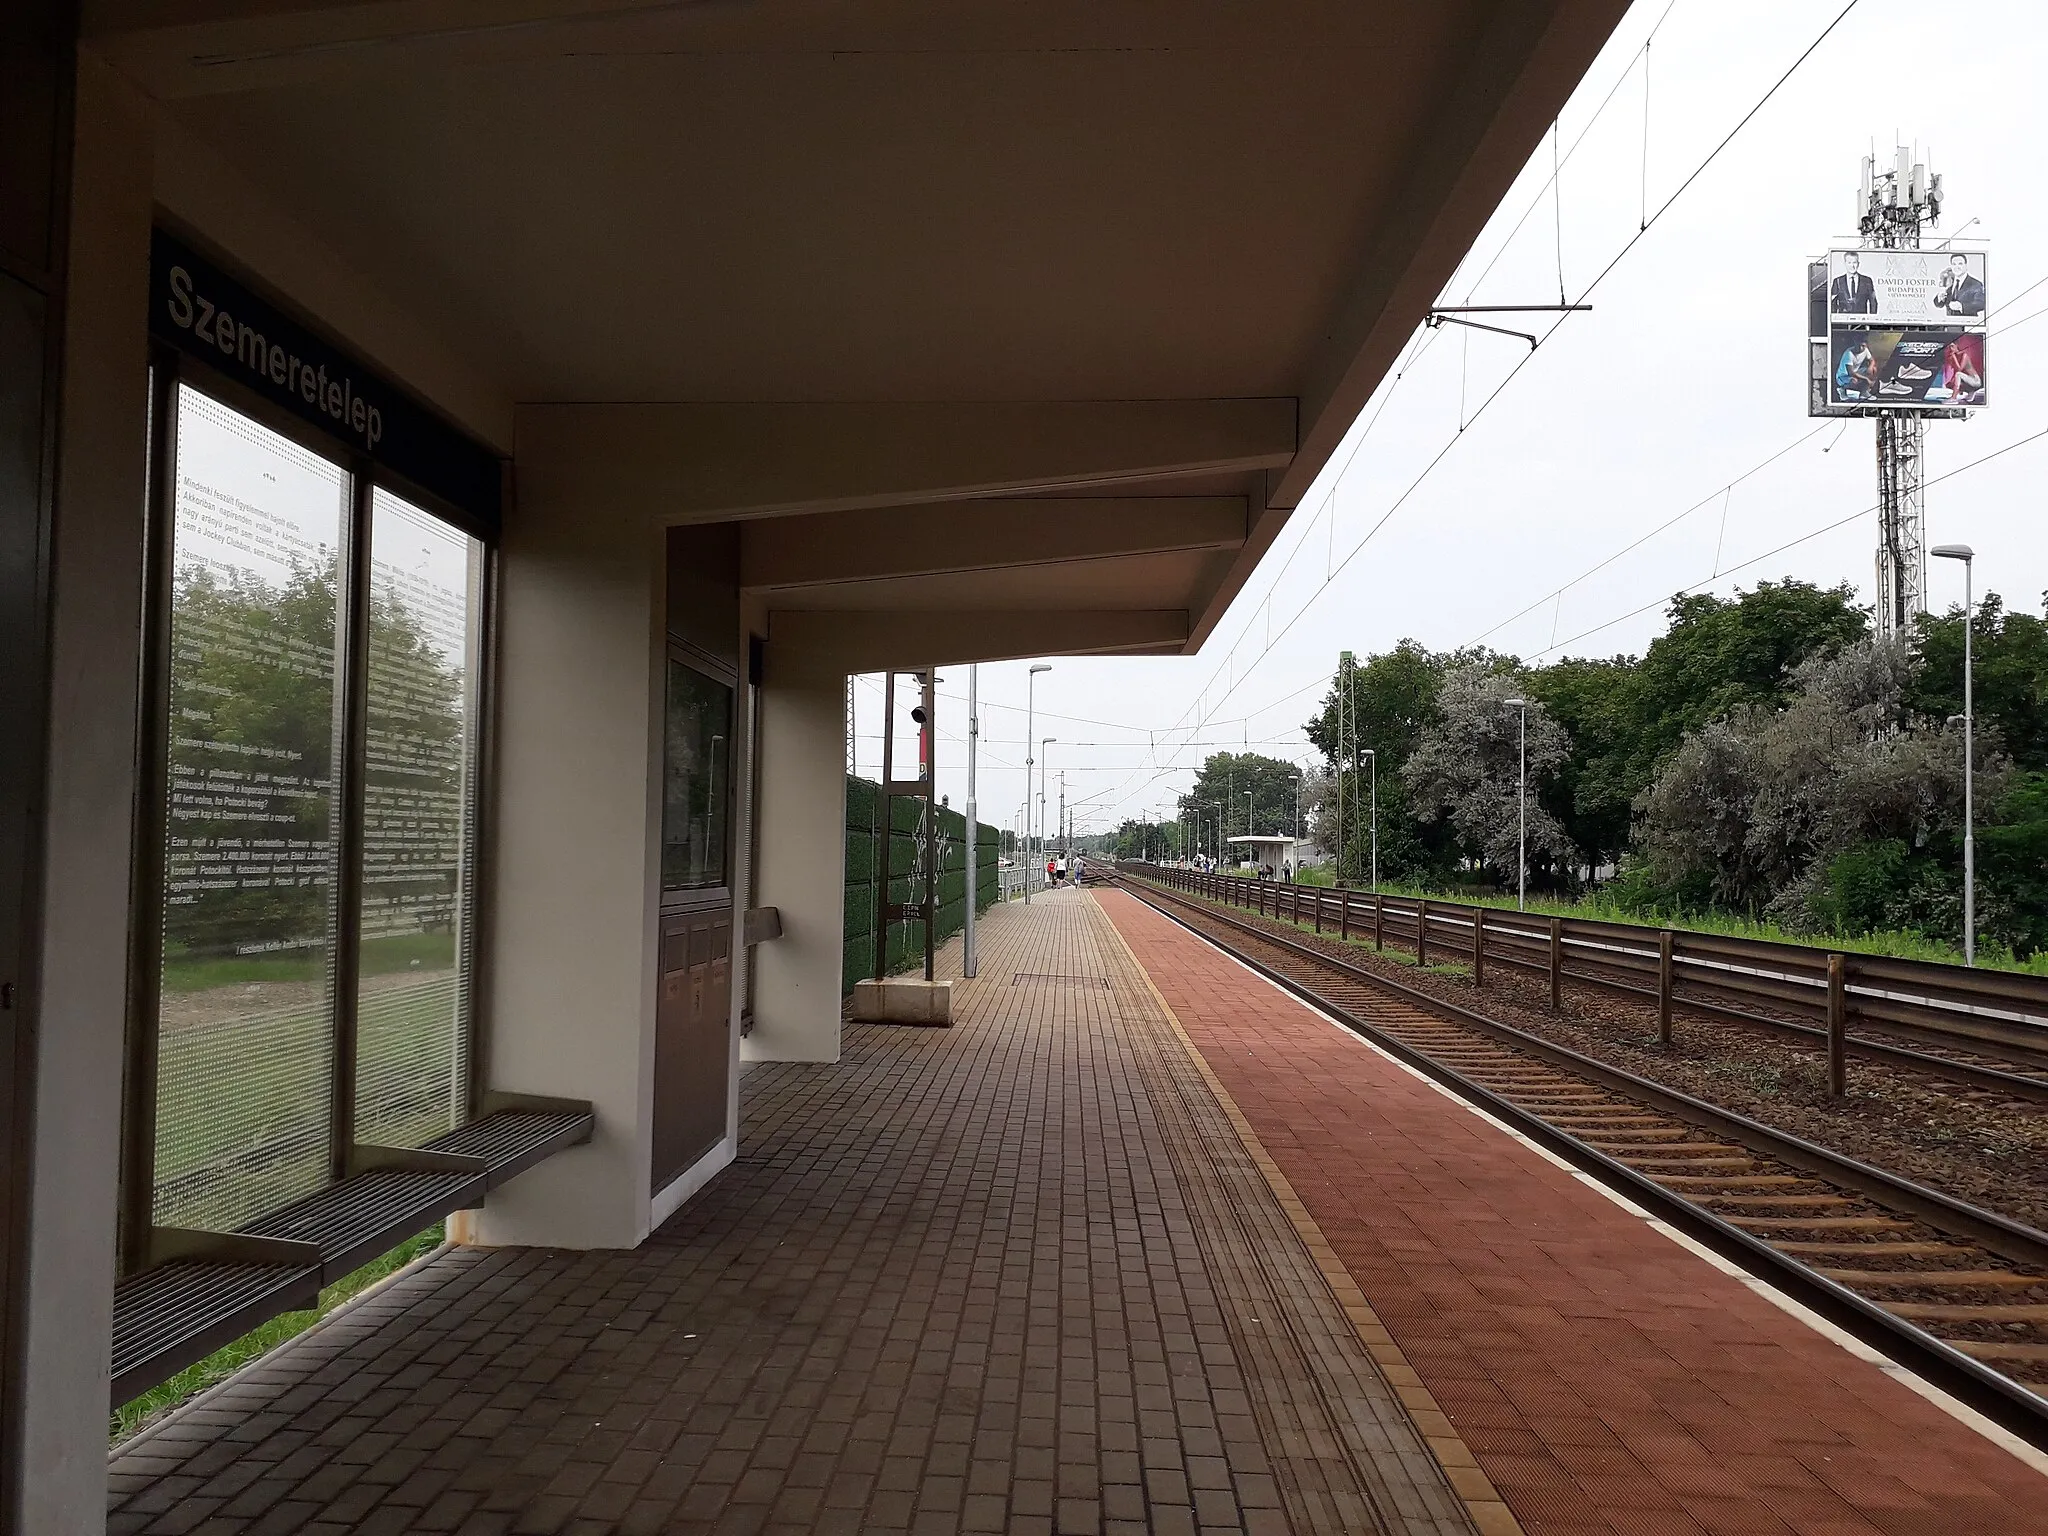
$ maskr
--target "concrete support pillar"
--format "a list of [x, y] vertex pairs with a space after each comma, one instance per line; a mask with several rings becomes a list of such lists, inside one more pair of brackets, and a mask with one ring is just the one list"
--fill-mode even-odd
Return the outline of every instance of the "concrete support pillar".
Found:
[[615, 515], [586, 496], [579, 458], [528, 441], [522, 431], [517, 457], [519, 501], [506, 523], [501, 555], [495, 770], [486, 871], [485, 1080], [490, 1087], [588, 1099], [598, 1115], [593, 1141], [551, 1158], [493, 1195], [487, 1207], [455, 1225], [458, 1237], [482, 1243], [590, 1247], [633, 1247], [650, 1231], [649, 1188], [657, 946], [663, 541], [660, 527]]
[[57, 464], [50, 634], [52, 676], [37, 1047], [32, 1085], [33, 1156], [16, 1174], [27, 1181], [27, 1288], [22, 1369], [22, 1487], [19, 1514], [0, 1525], [25, 1532], [89, 1532], [104, 1529], [109, 1355], [115, 1263], [139, 655], [142, 630], [147, 417], [145, 316], [152, 203], [152, 150], [145, 105], [121, 77], [87, 54], [79, 68], [64, 336], [65, 364]]
[[772, 640], [767, 649], [761, 719], [758, 902], [781, 910], [782, 937], [759, 948], [753, 1031], [742, 1043], [743, 1060], [834, 1062], [840, 1054], [841, 979], [845, 930], [845, 671], [828, 653], [778, 647]]

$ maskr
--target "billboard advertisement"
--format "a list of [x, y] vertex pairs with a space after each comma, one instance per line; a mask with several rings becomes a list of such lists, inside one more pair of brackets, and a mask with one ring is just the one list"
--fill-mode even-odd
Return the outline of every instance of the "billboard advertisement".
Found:
[[1830, 364], [1826, 377], [1827, 405], [1949, 411], [1986, 404], [1985, 333], [1956, 327], [1882, 330], [1839, 325], [1832, 327], [1825, 355]]
[[[1872, 249], [1835, 249], [1827, 256], [1824, 316], [1830, 328], [1842, 325], [1881, 327], [1926, 326], [1981, 327], [1986, 317], [1986, 253], [1924, 249]], [[1826, 333], [1811, 328], [1809, 335], [1816, 337]]]

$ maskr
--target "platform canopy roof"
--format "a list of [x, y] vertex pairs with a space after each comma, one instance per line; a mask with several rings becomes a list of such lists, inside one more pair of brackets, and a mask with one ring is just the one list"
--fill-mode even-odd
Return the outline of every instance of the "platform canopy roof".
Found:
[[[1618, 20], [1626, 0], [1041, 0], [408, 0], [84, 0], [87, 40], [161, 107], [158, 199], [169, 219], [292, 297], [308, 288], [285, 254], [302, 233], [333, 255], [331, 278], [388, 298], [414, 383], [503, 449], [600, 444], [618, 498], [667, 522], [777, 519], [748, 533], [745, 580], [798, 630], [828, 622], [847, 634], [911, 613], [945, 653], [948, 619], [978, 620], [979, 653], [1183, 651], [1198, 646], [1322, 467]], [[238, 218], [253, 193], [289, 219]], [[1064, 612], [1056, 629], [1017, 616]]]

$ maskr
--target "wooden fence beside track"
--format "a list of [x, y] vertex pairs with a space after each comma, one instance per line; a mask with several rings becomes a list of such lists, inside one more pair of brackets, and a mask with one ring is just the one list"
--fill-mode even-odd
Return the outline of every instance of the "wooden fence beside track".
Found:
[[[1126, 861], [1119, 873], [1343, 938], [1398, 944], [1424, 961], [1464, 963], [1482, 986], [1489, 968], [1521, 970], [1547, 978], [1552, 1009], [1560, 1006], [1565, 982], [1631, 997], [1656, 1008], [1662, 1034], [1674, 1008], [1807, 1037], [1831, 1053], [1830, 1077], [1839, 1081], [1843, 1055], [1859, 1055], [2024, 1098], [2047, 1100], [2048, 1047], [2048, 978], [1668, 928], [1534, 914], [1502, 908], [1270, 881]], [[1998, 1067], [1907, 1048], [1893, 1040], [1996, 1059]]]

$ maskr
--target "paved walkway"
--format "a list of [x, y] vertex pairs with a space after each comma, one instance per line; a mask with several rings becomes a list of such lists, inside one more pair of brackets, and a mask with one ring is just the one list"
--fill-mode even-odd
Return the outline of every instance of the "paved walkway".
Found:
[[990, 914], [979, 980], [959, 987], [960, 1023], [946, 1031], [850, 1026], [840, 1064], [760, 1066], [744, 1078], [743, 1158], [635, 1253], [447, 1250], [127, 1445], [112, 1460], [114, 1531], [262, 1533], [714, 1533], [743, 1532], [1296, 1533], [1911, 1536], [2048, 1534], [2048, 1479], [1545, 1158], [1125, 895], [1064, 892]]
[[1797, 1533], [1801, 1536], [2007, 1536], [2048, 1532], [2048, 1479], [1525, 1145], [1120, 891], [1099, 898], [1266, 1153], [1291, 1185], [1372, 1308], [1531, 1536], [1591, 1533]]
[[840, 1064], [760, 1066], [744, 1078], [743, 1158], [638, 1251], [453, 1250], [417, 1268], [124, 1447], [113, 1459], [112, 1529], [123, 1532], [350, 1533], [929, 1532], [1502, 1534], [1513, 1525], [1464, 1446], [1365, 1309], [1305, 1212], [1249, 1150], [1198, 1060], [1090, 894], [1066, 891], [985, 922], [981, 979], [960, 988], [961, 1022], [948, 1031], [852, 1026]]

